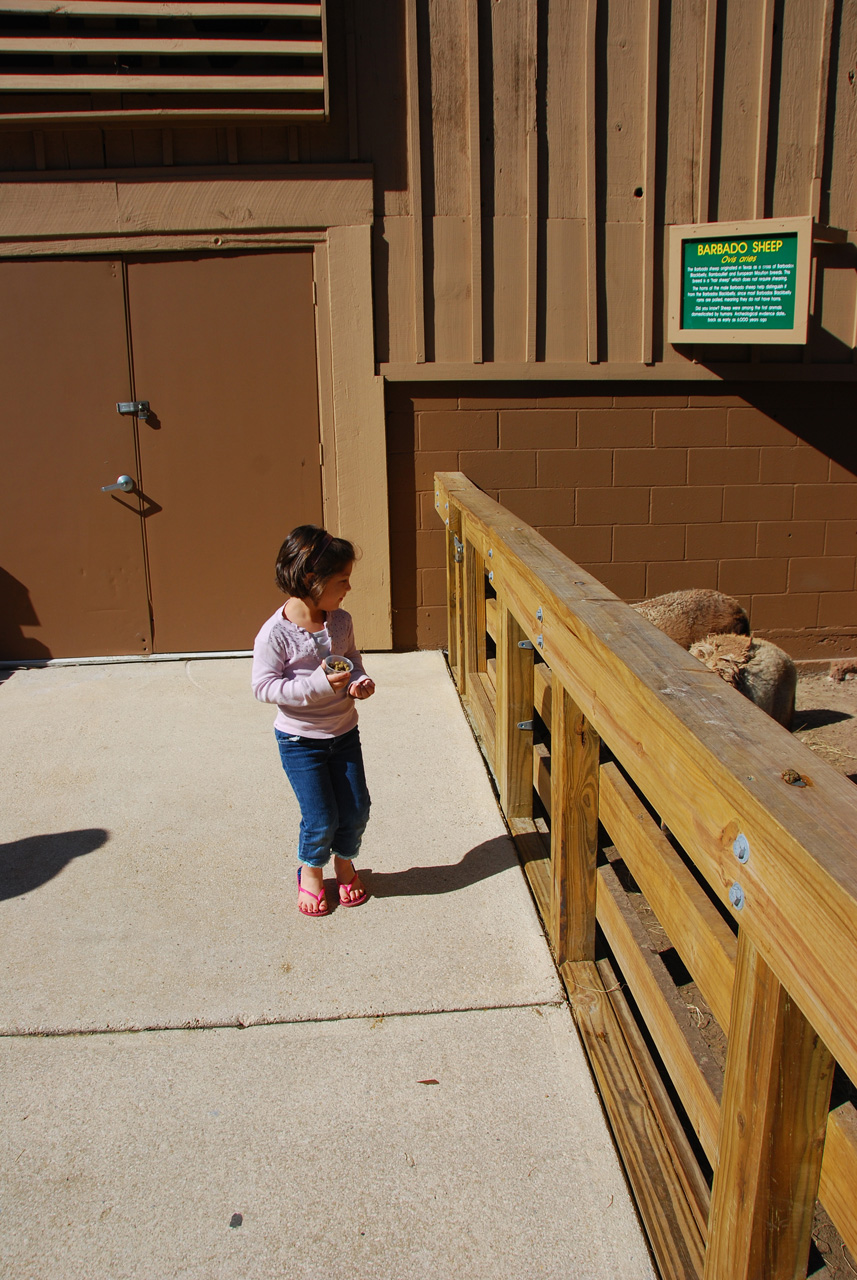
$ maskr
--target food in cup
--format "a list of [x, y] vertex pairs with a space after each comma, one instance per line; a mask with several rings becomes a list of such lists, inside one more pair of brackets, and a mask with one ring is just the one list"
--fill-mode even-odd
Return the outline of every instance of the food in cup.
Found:
[[331, 654], [326, 657], [324, 661], [324, 669], [326, 673], [333, 675], [350, 672], [353, 670], [353, 663], [343, 655]]

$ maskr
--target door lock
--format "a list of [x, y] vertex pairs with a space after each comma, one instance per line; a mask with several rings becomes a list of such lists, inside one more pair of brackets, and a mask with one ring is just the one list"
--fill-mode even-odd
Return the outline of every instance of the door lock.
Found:
[[101, 487], [101, 492], [109, 492], [118, 491], [129, 492], [134, 489], [134, 481], [129, 475], [120, 475], [117, 479], [116, 483]]
[[150, 402], [146, 401], [135, 401], [133, 402], [117, 402], [117, 412], [121, 415], [127, 415], [136, 416], [144, 420], [148, 418], [150, 414]]

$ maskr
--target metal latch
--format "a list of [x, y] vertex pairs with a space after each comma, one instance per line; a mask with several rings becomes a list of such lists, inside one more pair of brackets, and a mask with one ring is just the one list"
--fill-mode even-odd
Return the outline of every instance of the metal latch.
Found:
[[534, 646], [532, 642], [528, 640], [522, 640], [517, 642], [520, 649], [530, 650], [534, 650]]
[[146, 401], [137, 401], [133, 402], [117, 402], [117, 412], [121, 415], [127, 415], [136, 416], [144, 420], [150, 415], [150, 402]]
[[534, 723], [532, 719], [516, 723], [516, 727], [521, 730], [529, 731], [533, 731]]
[[462, 563], [464, 556], [464, 543], [453, 533], [454, 549], [454, 559], [455, 563]]

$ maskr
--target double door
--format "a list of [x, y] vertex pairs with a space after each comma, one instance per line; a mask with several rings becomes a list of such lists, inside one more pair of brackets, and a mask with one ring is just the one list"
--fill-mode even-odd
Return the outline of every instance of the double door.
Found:
[[273, 583], [275, 553], [290, 527], [322, 521], [317, 372], [311, 250], [218, 256], [6, 261], [0, 264], [0, 442], [0, 657], [11, 659], [246, 649], [280, 597]]

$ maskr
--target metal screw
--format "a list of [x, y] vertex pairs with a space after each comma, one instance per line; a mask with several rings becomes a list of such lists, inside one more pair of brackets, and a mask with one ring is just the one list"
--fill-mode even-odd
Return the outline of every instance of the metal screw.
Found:
[[536, 615], [537, 621], [542, 622], [543, 620], [543, 612], [541, 607], [538, 607]]
[[733, 842], [733, 851], [737, 859], [740, 863], [745, 864], [749, 861], [750, 853], [750, 849], [748, 841], [745, 835], [740, 832]]
[[493, 582], [494, 575], [493, 570], [489, 572], [488, 577], [490, 582]]
[[541, 634], [537, 636], [537, 643], [539, 648], [543, 650], [544, 644], [543, 634], [542, 636]]
[[493, 557], [493, 549], [489, 548], [488, 553], [488, 557], [491, 558]]
[[742, 887], [736, 882], [733, 883], [729, 890], [729, 901], [736, 910], [742, 910], [744, 903], [744, 893]]

